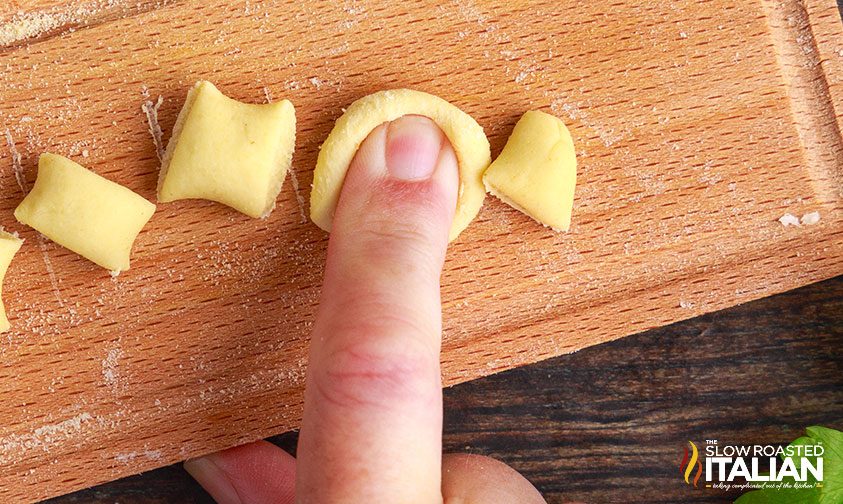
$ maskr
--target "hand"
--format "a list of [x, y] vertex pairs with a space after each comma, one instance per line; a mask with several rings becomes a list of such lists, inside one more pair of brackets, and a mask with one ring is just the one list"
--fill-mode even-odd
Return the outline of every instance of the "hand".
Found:
[[504, 464], [485, 457], [441, 454], [442, 404], [439, 358], [441, 339], [440, 278], [458, 191], [457, 159], [448, 140], [430, 119], [408, 115], [375, 129], [362, 144], [350, 165], [333, 223], [321, 300], [311, 343], [302, 428], [298, 448], [298, 460], [268, 442], [258, 442], [185, 462], [185, 469], [221, 504], [308, 503], [439, 503], [443, 501], [478, 504], [505, 503], [538, 504], [546, 502], [525, 478]]

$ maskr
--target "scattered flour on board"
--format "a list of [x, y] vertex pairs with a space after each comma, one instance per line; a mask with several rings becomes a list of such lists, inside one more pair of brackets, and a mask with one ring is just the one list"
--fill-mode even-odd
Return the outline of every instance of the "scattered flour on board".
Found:
[[26, 195], [28, 192], [28, 187], [23, 170], [21, 160], [22, 158], [20, 152], [17, 150], [16, 145], [9, 129], [6, 129], [5, 134], [5, 138], [10, 152], [15, 178], [22, 192]]
[[807, 213], [802, 216], [800, 222], [804, 225], [812, 225], [817, 224], [820, 220], [820, 215], [818, 211]]
[[343, 41], [339, 46], [332, 48], [328, 49], [326, 53], [329, 56], [335, 56], [339, 55], [344, 54], [350, 51], [350, 45], [347, 41]]
[[305, 202], [304, 198], [301, 193], [299, 183], [296, 172], [292, 164], [291, 163], [289, 170], [291, 182], [295, 195], [298, 204], [300, 215], [300, 222], [303, 224], [307, 222], [307, 214], [305, 208]]
[[[5, 134], [6, 141], [10, 152], [16, 180], [24, 196], [30, 191], [23, 170], [21, 162], [22, 157], [20, 153], [17, 149], [13, 138], [9, 129], [6, 129]], [[55, 297], [61, 308], [65, 306], [59, 287], [58, 281], [47, 250], [47, 242], [45, 237], [39, 233], [38, 238], [39, 247], [51, 283], [51, 287]]]
[[102, 374], [105, 384], [113, 390], [120, 389], [119, 359], [123, 354], [122, 349], [118, 346], [117, 346], [108, 350], [105, 359], [102, 360]]
[[111, 10], [127, 3], [127, 0], [97, 0], [86, 2], [79, 2], [75, 5], [57, 7], [30, 12], [19, 11], [10, 18], [0, 21], [0, 46], [5, 46], [40, 37], [55, 30], [65, 27], [70, 28], [87, 23], [104, 10]]
[[53, 294], [58, 302], [60, 307], [64, 308], [64, 299], [61, 295], [61, 290], [59, 290], [59, 281], [56, 277], [56, 271], [53, 267], [53, 263], [50, 259], [50, 254], [47, 253], [47, 239], [40, 233], [38, 233], [38, 246], [41, 250], [41, 258], [44, 259], [44, 266], [47, 270], [47, 274], [50, 278], [50, 286], [53, 290]]
[[31, 450], [38, 449], [48, 451], [52, 445], [69, 439], [77, 435], [82, 429], [83, 425], [94, 419], [89, 413], [83, 412], [73, 417], [57, 423], [41, 425], [29, 433], [21, 434], [12, 434], [0, 439], [0, 464], [9, 463]]
[[352, 3], [344, 7], [345, 12], [350, 15], [360, 15], [366, 13], [366, 8], [356, 3]]
[[521, 63], [519, 71], [514, 78], [514, 82], [520, 84], [524, 83], [527, 79], [535, 76], [537, 72], [541, 71], [543, 68], [537, 65], [528, 65]]
[[310, 77], [306, 81], [292, 80], [287, 80], [284, 84], [285, 89], [292, 91], [301, 89], [308, 84], [317, 90], [320, 90], [327, 85], [335, 86], [339, 90], [340, 83], [331, 80], [327, 80], [316, 77]]
[[818, 211], [806, 213], [800, 218], [790, 213], [786, 213], [777, 220], [785, 227], [791, 226], [812, 225], [817, 224], [820, 220], [820, 215]]
[[[307, 215], [305, 209], [305, 200], [301, 193], [297, 174], [292, 164], [291, 164], [288, 171], [290, 175], [291, 184], [297, 201], [301, 218], [301, 223], [307, 223]], [[263, 88], [267, 103], [272, 103], [273, 99], [270, 90], [266, 87]], [[309, 80], [317, 88], [322, 85], [322, 81], [314, 77]], [[317, 85], [314, 81], [318, 82], [318, 87]]]
[[159, 450], [144, 450], [140, 452], [135, 451], [124, 453], [119, 453], [114, 456], [115, 461], [122, 464], [127, 464], [139, 457], [144, 457], [147, 459], [156, 461], [162, 459], [163, 453]]
[[347, 30], [354, 28], [360, 21], [368, 17], [365, 7], [359, 6], [346, 6], [343, 11], [350, 16], [339, 23], [339, 25], [342, 29]]
[[589, 115], [584, 111], [574, 104], [567, 103], [560, 99], [555, 99], [550, 106], [552, 112], [557, 115], [566, 114], [571, 120], [578, 121], [595, 132], [603, 143], [605, 147], [610, 147], [624, 138], [624, 135], [616, 132], [614, 128], [608, 128], [589, 119]]
[[[488, 16], [472, 1], [460, 1], [456, 0], [451, 2], [456, 8], [457, 14], [466, 22], [476, 25], [477, 31], [473, 31], [482, 40], [493, 43], [495, 47], [505, 47], [497, 52], [505, 59], [502, 69], [507, 76], [513, 76], [514, 82], [528, 88], [530, 83], [541, 78], [541, 73], [544, 69], [543, 61], [528, 53], [522, 53], [519, 46], [517, 37], [511, 35], [496, 22]], [[463, 40], [469, 33], [465, 31], [457, 31], [457, 36]], [[449, 10], [445, 7], [439, 6], [443, 14]], [[517, 69], [512, 66], [509, 62], [517, 63]]]
[[30, 13], [20, 12], [4, 23], [0, 27], [0, 45], [8, 45], [29, 39], [36, 38], [48, 32], [68, 23], [77, 22], [73, 18], [73, 14], [68, 12], [63, 13], [59, 12], [53, 13], [40, 11]]
[[164, 100], [160, 94], [154, 104], [149, 97], [149, 89], [144, 85], [142, 89], [142, 94], [146, 101], [140, 106], [147, 119], [148, 129], [153, 139], [159, 161], [163, 162], [165, 149], [163, 143], [163, 133], [158, 118], [158, 111]]

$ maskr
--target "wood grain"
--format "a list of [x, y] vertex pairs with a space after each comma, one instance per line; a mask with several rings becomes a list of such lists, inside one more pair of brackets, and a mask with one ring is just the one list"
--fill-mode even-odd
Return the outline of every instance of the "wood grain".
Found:
[[76, 30], [95, 26], [175, 3], [178, 0], [94, 0], [69, 2], [60, 0], [26, 0], [22, 2], [13, 0], [0, 6], [0, 49], [25, 45], [57, 35], [70, 33]]
[[[164, 96], [159, 116], [165, 132], [170, 130], [190, 84], [209, 77], [226, 93], [245, 102], [287, 97], [297, 106], [299, 128], [295, 166], [302, 191], [308, 189], [317, 149], [345, 104], [383, 87], [413, 87], [445, 97], [471, 114], [485, 127], [496, 154], [522, 111], [540, 107], [566, 119], [581, 159], [572, 232], [557, 236], [491, 198], [471, 228], [451, 248], [443, 279], [444, 316], [443, 371], [447, 385], [558, 355], [828, 277], [843, 271], [840, 175], [839, 47], [843, 34], [833, 2], [808, 1], [800, 22], [781, 24], [777, 7], [752, 1], [593, 3], [537, 1], [513, 6], [493, 1], [399, 5], [378, 2], [194, 1], [156, 5], [44, 33], [27, 43], [0, 48], [0, 132], [7, 130], [22, 158], [23, 175], [32, 181], [37, 155], [45, 149], [69, 156], [152, 200], [159, 166], [140, 104]], [[0, 498], [15, 501], [47, 497], [293, 428], [299, 422], [307, 340], [320, 286], [327, 235], [303, 219], [291, 184], [287, 184], [270, 219], [254, 221], [216, 204], [194, 201], [162, 205], [137, 242], [131, 269], [116, 279], [14, 222], [11, 212], [22, 197], [13, 172], [10, 150], [0, 150], [0, 222], [28, 240], [6, 277], [4, 295], [14, 330], [0, 337], [0, 462]], [[819, 225], [783, 228], [776, 220], [787, 212], [799, 216], [814, 210], [822, 214]]]
[[[540, 489], [549, 504], [573, 502], [604, 503], [732, 503], [739, 492], [693, 489], [683, 482], [678, 471], [680, 448], [686, 441], [717, 437], [723, 442], [742, 444], [784, 444], [801, 435], [806, 426], [819, 424], [843, 430], [843, 361], [838, 350], [843, 343], [843, 276], [838, 278], [671, 325], [599, 346], [445, 389], [445, 450], [494, 456], [516, 467]], [[52, 500], [48, 504], [97, 503], [101, 504], [208, 503], [213, 502], [178, 464]], [[270, 440], [294, 454], [297, 434], [290, 432]]]

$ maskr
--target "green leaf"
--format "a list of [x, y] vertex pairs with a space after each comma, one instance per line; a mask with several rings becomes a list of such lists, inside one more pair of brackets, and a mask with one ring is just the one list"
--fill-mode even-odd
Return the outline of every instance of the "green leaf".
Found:
[[813, 490], [791, 489], [782, 489], [778, 490], [772, 489], [765, 489], [748, 492], [739, 497], [734, 504], [792, 504], [796, 503], [805, 504], [817, 504], [816, 496], [809, 494]]
[[806, 428], [808, 436], [814, 439], [824, 447], [824, 479], [823, 486], [820, 490], [819, 504], [838, 504], [843, 502], [843, 432], [819, 426]]
[[[818, 444], [818, 440], [812, 438], [807, 436], [803, 436], [798, 438], [789, 444], [790, 447], [805, 446], [813, 446]], [[783, 454], [780, 457], [783, 463], [786, 459], [790, 458], [795, 468], [799, 471], [801, 471], [802, 457], [788, 457]], [[814, 455], [804, 458], [808, 459], [815, 468], [816, 466], [818, 457]], [[812, 473], [808, 473], [808, 481], [815, 484], [816, 480]]]
[[[843, 432], [819, 426], [814, 426], [806, 429], [807, 435], [794, 440], [789, 446], [810, 445], [821, 444], [824, 449], [823, 461], [824, 466], [822, 487], [803, 489], [765, 489], [752, 491], [740, 496], [734, 504], [788, 504], [797, 502], [805, 504], [838, 504], [843, 503]], [[800, 459], [794, 458], [794, 465], [799, 469]], [[783, 481], [793, 482], [793, 478], [784, 478]], [[809, 457], [815, 464], [817, 457]], [[811, 475], [811, 481], [816, 482]]]

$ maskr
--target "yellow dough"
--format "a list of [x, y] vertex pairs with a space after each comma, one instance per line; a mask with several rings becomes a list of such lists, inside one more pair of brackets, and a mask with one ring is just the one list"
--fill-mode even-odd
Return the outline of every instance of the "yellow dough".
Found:
[[528, 111], [518, 121], [502, 152], [486, 171], [483, 180], [488, 191], [510, 205], [556, 231], [567, 231], [570, 225], [576, 179], [576, 155], [571, 135], [562, 121], [556, 117], [539, 111]]
[[[0, 230], [0, 291], [2, 291], [2, 283], [9, 266], [14, 256], [24, 242], [16, 236], [7, 232]], [[2, 298], [0, 298], [0, 332], [5, 332], [10, 328], [10, 324], [6, 315]]]
[[270, 214], [292, 160], [295, 140], [295, 110], [288, 100], [267, 104], [245, 104], [225, 96], [209, 81], [200, 81], [189, 91], [185, 104], [180, 113], [163, 159], [158, 186], [158, 201], [165, 202], [193, 198], [212, 200], [226, 205], [252, 217], [264, 217]]
[[32, 189], [14, 212], [17, 221], [30, 226], [57, 243], [107, 269], [117, 272], [129, 269], [131, 248], [137, 235], [154, 213], [156, 206], [129, 189], [108, 180], [61, 156], [45, 153], [40, 156], [37, 179]]
[[455, 216], [450, 232], [450, 240], [455, 239], [477, 215], [485, 197], [482, 174], [491, 161], [489, 143], [481, 126], [470, 116], [442, 98], [422, 92], [406, 89], [396, 89], [377, 92], [359, 99], [350, 105], [347, 110], [338, 120], [321, 148], [316, 165], [310, 203], [311, 219], [322, 229], [330, 231], [334, 213], [348, 167], [360, 145], [370, 132], [383, 123], [410, 114], [425, 116], [434, 121], [448, 138], [454, 149], [459, 165], [460, 187]]

